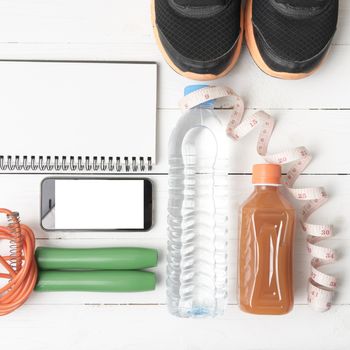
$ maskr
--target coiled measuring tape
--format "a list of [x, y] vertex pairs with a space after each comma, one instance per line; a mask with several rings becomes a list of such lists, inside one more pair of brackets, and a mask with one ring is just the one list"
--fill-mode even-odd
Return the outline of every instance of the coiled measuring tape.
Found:
[[[312, 257], [311, 264], [311, 271], [308, 283], [308, 301], [314, 310], [319, 311], [326, 311], [330, 308], [336, 286], [336, 278], [319, 270], [319, 268], [324, 265], [332, 263], [336, 260], [335, 251], [330, 248], [318, 245], [319, 242], [332, 236], [333, 231], [331, 225], [319, 224], [312, 224], [307, 222], [308, 218], [329, 199], [324, 187], [300, 188], [293, 188], [294, 184], [299, 176], [306, 168], [312, 160], [310, 152], [304, 147], [299, 147], [278, 153], [268, 154], [268, 147], [273, 131], [275, 124], [275, 120], [269, 115], [262, 110], [248, 117], [242, 122], [245, 109], [243, 99], [230, 88], [221, 86], [209, 86], [193, 92], [182, 98], [180, 102], [180, 109], [185, 110], [192, 108], [210, 100], [214, 100], [224, 98], [233, 98], [234, 102], [232, 115], [227, 126], [227, 133], [233, 140], [238, 141], [255, 129], [260, 128], [257, 144], [257, 152], [266, 162], [283, 165], [290, 164], [287, 173], [283, 178], [282, 182], [291, 194], [298, 200], [303, 201], [300, 216], [301, 227], [307, 236], [307, 249]], [[228, 106], [232, 107], [232, 103]]]

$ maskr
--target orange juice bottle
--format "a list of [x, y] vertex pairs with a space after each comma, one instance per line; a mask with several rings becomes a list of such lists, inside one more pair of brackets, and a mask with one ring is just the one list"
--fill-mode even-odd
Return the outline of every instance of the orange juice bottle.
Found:
[[293, 287], [293, 253], [295, 222], [295, 210], [283, 195], [280, 190], [281, 167], [276, 164], [254, 164], [252, 181], [255, 187], [253, 193], [243, 205], [241, 211], [239, 246], [239, 258], [238, 285], [239, 303], [241, 310], [255, 314], [286, 314], [292, 309], [294, 300]]

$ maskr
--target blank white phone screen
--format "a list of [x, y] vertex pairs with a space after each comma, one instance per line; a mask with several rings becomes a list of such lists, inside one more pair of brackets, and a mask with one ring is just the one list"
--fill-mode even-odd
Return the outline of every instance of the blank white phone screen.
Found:
[[144, 180], [55, 180], [55, 229], [62, 229], [142, 229], [144, 226]]

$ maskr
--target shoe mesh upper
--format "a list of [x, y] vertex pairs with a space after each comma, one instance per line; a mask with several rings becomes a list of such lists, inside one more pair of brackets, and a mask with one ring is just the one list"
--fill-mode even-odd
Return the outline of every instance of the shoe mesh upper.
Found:
[[253, 23], [259, 31], [268, 45], [276, 56], [291, 61], [305, 61], [315, 56], [323, 50], [334, 35], [336, 29], [338, 13], [338, 0], [331, 0], [324, 10], [314, 16], [296, 18], [282, 13], [275, 8], [270, 0], [255, 0], [253, 3]]
[[232, 48], [238, 37], [240, 32], [240, 10], [241, 0], [232, 0], [228, 1], [221, 11], [215, 13], [211, 16], [196, 17], [192, 16], [187, 16], [182, 12], [177, 11], [174, 7], [169, 4], [169, 0], [155, 0], [156, 21], [158, 28], [175, 50], [185, 57], [199, 62], [215, 60], [225, 54]]

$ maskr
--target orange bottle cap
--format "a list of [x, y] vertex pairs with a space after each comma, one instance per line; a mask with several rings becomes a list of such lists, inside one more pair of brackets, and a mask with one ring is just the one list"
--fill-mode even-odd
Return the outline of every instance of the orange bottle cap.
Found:
[[256, 164], [253, 166], [252, 179], [252, 183], [255, 184], [280, 184], [281, 172], [281, 166], [277, 164]]

